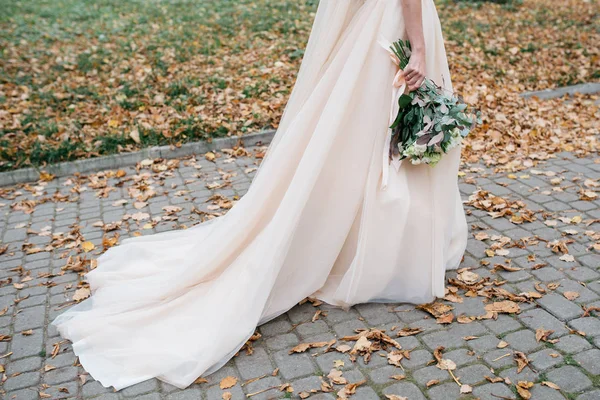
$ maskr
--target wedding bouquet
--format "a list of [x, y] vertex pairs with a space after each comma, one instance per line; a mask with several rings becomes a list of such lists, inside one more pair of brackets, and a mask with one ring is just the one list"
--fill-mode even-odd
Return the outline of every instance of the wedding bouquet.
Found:
[[[398, 112], [391, 127], [391, 141], [389, 149], [390, 160], [395, 156], [401, 160], [407, 158], [414, 164], [427, 164], [434, 166], [439, 162], [443, 154], [460, 144], [477, 123], [481, 123], [480, 111], [474, 111], [457, 96], [437, 85], [430, 79], [426, 78], [420, 88], [412, 92], [404, 93], [404, 88], [398, 99]], [[408, 64], [411, 54], [411, 49], [409, 41], [399, 40], [390, 45], [390, 51], [392, 59], [398, 66], [403, 71]], [[394, 80], [394, 85], [397, 89], [403, 81], [401, 70]]]

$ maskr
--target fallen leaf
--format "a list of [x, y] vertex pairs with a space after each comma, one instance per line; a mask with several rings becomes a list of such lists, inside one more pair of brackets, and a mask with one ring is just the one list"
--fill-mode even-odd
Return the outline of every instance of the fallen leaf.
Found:
[[347, 384], [347, 379], [342, 376], [343, 372], [333, 367], [327, 376], [333, 384], [339, 384], [337, 385]]
[[232, 376], [227, 376], [220, 381], [220, 388], [223, 389], [228, 389], [236, 385], [237, 383], [237, 378]]
[[536, 335], [535, 335], [537, 343], [538, 342], [543, 341], [547, 341], [548, 337], [555, 332], [552, 330], [545, 330], [542, 328], [538, 328], [536, 331]]
[[489, 304], [485, 305], [484, 307], [486, 311], [501, 313], [519, 313], [520, 309], [519, 305], [513, 301], [507, 300], [505, 301], [496, 302]]
[[72, 301], [80, 301], [90, 296], [91, 293], [89, 288], [85, 287], [82, 288], [78, 289], [77, 289], [74, 294], [72, 299], [74, 300]]
[[87, 241], [81, 244], [82, 248], [85, 252], [89, 252], [95, 249], [95, 245], [91, 242], [89, 241]]
[[563, 293], [564, 297], [571, 301], [576, 299], [581, 296], [580, 295], [578, 292], [571, 291], [567, 291]]
[[549, 387], [556, 390], [560, 390], [560, 387], [554, 383], [548, 381], [544, 381], [540, 383], [542, 384], [541, 385]]
[[461, 384], [460, 392], [461, 394], [465, 394], [472, 393], [473, 389], [470, 385], [464, 384], [462, 386]]

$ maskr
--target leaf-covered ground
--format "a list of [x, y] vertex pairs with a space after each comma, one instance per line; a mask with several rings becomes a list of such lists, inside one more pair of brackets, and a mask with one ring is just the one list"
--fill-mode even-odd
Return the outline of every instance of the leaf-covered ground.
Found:
[[[24, 0], [3, 3], [0, 18], [0, 170], [136, 150], [140, 147], [243, 134], [269, 127], [276, 128], [299, 68], [317, 5], [317, 0], [226, 0], [200, 1], [132, 0], [128, 1]], [[487, 163], [513, 170], [527, 168], [556, 151], [568, 150], [580, 155], [597, 150], [599, 111], [592, 96], [542, 102], [519, 99], [518, 92], [600, 80], [600, 65], [598, 17], [600, 6], [596, 0], [526, 0], [505, 5], [436, 0], [444, 28], [455, 88], [470, 102], [477, 103], [484, 113], [484, 125], [475, 132], [463, 154], [466, 162], [482, 157]]]

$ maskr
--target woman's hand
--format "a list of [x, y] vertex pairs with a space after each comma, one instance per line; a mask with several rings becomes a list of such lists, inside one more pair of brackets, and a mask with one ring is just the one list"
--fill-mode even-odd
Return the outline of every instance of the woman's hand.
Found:
[[419, 88], [422, 84], [425, 78], [426, 70], [425, 44], [422, 19], [422, 4], [421, 0], [402, 0], [403, 17], [406, 25], [407, 35], [411, 45], [412, 53], [408, 64], [405, 69], [405, 77], [409, 90], [413, 91]]
[[408, 65], [404, 68], [404, 75], [409, 91], [414, 91], [418, 89], [423, 83], [425, 79], [426, 75], [426, 68], [425, 51], [413, 51], [410, 58]]

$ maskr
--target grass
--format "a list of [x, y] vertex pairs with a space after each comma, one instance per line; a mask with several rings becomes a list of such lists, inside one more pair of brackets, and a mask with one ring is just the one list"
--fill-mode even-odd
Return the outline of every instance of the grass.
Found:
[[[94, 0], [0, 0], [0, 171], [135, 150], [145, 146], [173, 144], [241, 134], [277, 126], [300, 65], [318, 2], [314, 0], [233, 0], [194, 1], [186, 0]], [[593, 44], [600, 40], [600, 34], [593, 22], [599, 11], [597, 1], [571, 0], [559, 3], [549, 0], [484, 2], [436, 0], [444, 29], [455, 88], [470, 92], [479, 84], [519, 91], [532, 90], [599, 79], [598, 50]], [[141, 134], [139, 144], [129, 135], [135, 130]]]

